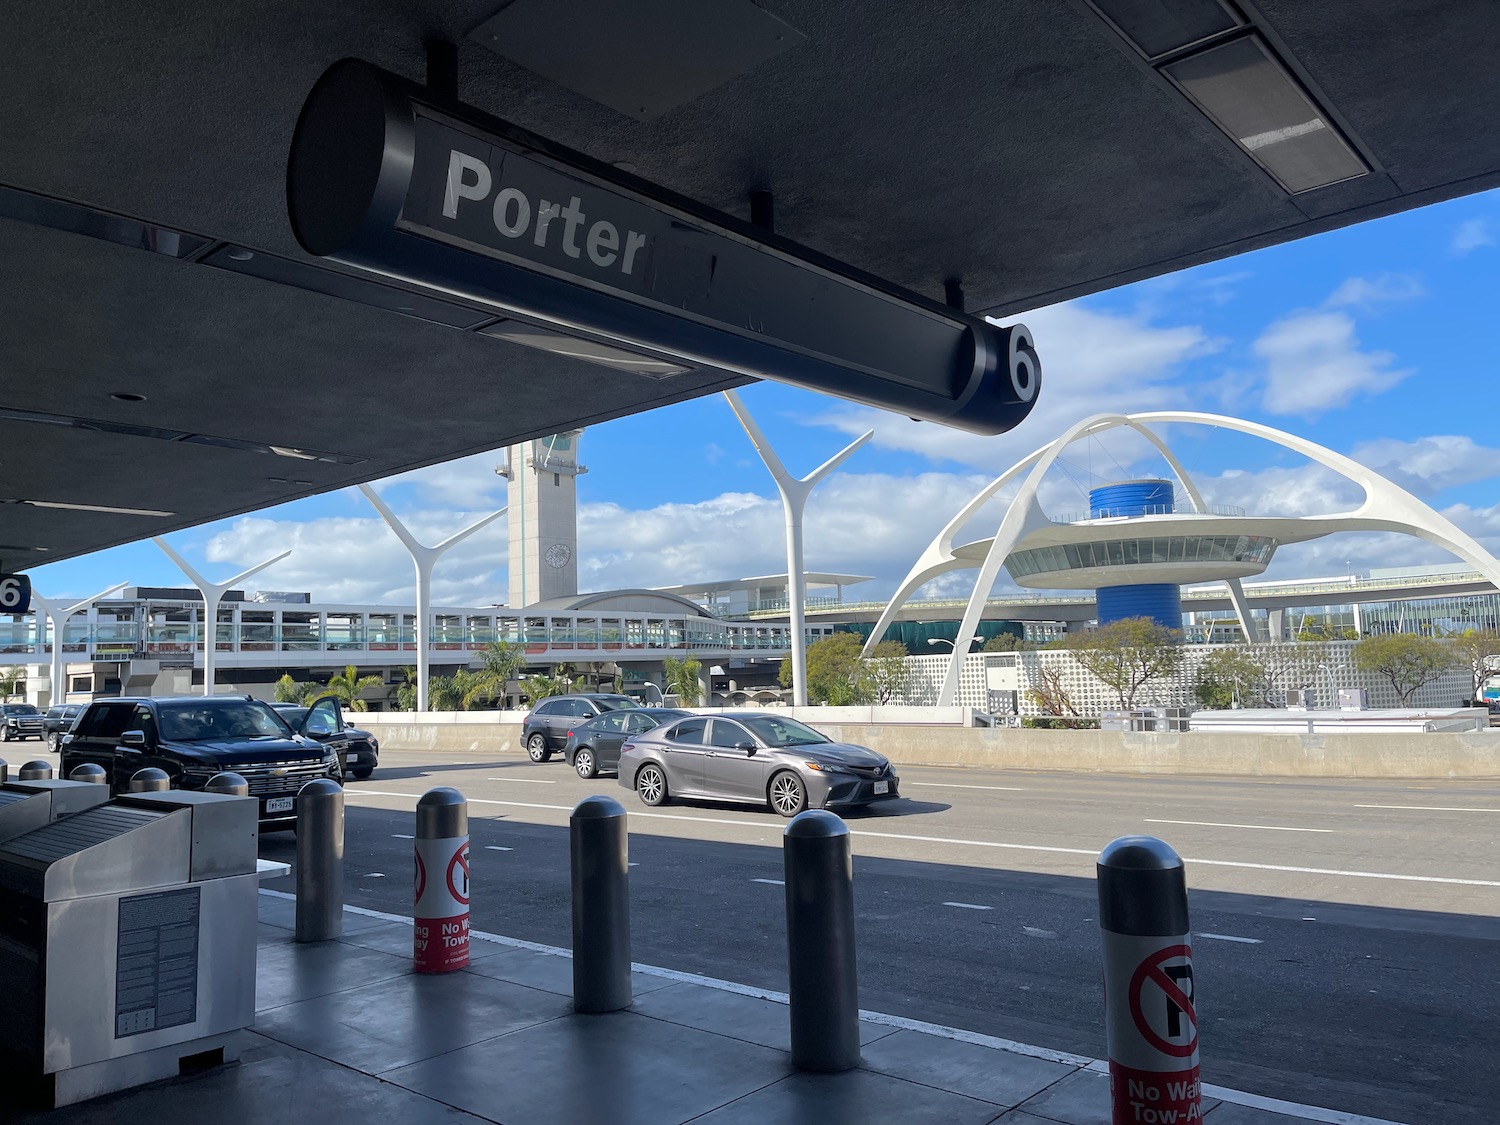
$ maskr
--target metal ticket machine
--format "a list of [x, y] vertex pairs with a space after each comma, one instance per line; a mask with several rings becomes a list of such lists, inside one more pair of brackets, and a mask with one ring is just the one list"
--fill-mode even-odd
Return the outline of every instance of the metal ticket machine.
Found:
[[[0, 833], [0, 992], [7, 1010], [0, 1024], [0, 1072], [5, 1090], [41, 1107], [60, 1106], [235, 1058], [239, 1031], [254, 1020], [256, 941], [258, 804], [253, 798], [194, 792], [135, 793], [100, 803], [10, 837]], [[15, 803], [0, 804], [0, 826]]]

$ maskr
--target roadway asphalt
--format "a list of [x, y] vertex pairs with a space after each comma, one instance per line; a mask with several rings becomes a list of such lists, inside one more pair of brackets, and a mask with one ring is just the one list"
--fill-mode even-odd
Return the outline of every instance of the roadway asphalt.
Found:
[[[1102, 845], [1122, 834], [1149, 833], [1168, 840], [1187, 860], [1204, 1081], [1320, 1106], [1409, 1122], [1496, 1122], [1500, 1090], [1500, 783], [1309, 781], [1011, 772], [904, 767], [901, 800], [847, 817], [854, 839], [861, 1007], [1097, 1057], [1104, 1057], [1094, 859]], [[479, 929], [563, 947], [571, 946], [567, 817], [577, 800], [601, 791], [619, 799], [629, 813], [634, 960], [782, 991], [787, 987], [780, 839], [785, 821], [764, 809], [699, 802], [649, 810], [611, 778], [582, 782], [558, 759], [536, 766], [509, 748], [492, 755], [385, 754], [374, 778], [347, 787], [346, 902], [410, 916], [412, 808], [426, 788], [452, 784], [471, 799], [472, 924]], [[262, 841], [263, 857], [292, 860], [294, 841], [285, 833]]]

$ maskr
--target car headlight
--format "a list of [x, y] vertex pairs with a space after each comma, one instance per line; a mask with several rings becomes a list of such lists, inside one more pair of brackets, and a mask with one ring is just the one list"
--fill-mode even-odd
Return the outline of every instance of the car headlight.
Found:
[[378, 752], [379, 748], [379, 744], [378, 739], [371, 737], [369, 740], [369, 744], [372, 750], [373, 751]]
[[828, 764], [812, 761], [805, 761], [803, 764], [808, 768], [814, 771], [829, 774], [849, 774], [851, 771], [842, 766], [834, 764]]

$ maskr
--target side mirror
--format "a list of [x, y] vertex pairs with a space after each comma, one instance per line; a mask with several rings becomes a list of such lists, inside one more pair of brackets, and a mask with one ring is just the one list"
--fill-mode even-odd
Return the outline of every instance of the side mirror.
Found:
[[131, 729], [123, 732], [120, 737], [119, 745], [121, 749], [139, 752], [145, 751], [147, 744], [147, 737], [145, 731], [140, 729]]
[[754, 756], [757, 748], [753, 742], [747, 741], [736, 742], [735, 748], [746, 752], [748, 756]]

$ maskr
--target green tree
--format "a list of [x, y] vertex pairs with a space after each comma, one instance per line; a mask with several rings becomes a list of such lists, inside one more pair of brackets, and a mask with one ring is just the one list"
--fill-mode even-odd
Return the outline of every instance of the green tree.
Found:
[[870, 657], [865, 660], [864, 677], [870, 693], [877, 704], [886, 704], [900, 701], [905, 698], [910, 685], [911, 669], [907, 663], [908, 651], [900, 641], [886, 640], [876, 645]]
[[18, 666], [9, 666], [0, 669], [0, 700], [7, 700], [13, 695], [19, 694], [26, 680], [26, 672], [24, 667]]
[[1044, 719], [1023, 720], [1023, 726], [1040, 727], [1046, 729], [1074, 729], [1097, 724], [1081, 717], [1070, 695], [1062, 683], [1061, 670], [1044, 666], [1038, 669], [1037, 679], [1025, 692], [1027, 699], [1044, 712]]
[[472, 675], [467, 669], [461, 669], [452, 676], [430, 676], [428, 683], [428, 706], [431, 711], [459, 711], [465, 709], [464, 698], [473, 688]]
[[[1493, 657], [1500, 662], [1500, 633], [1492, 629], [1469, 629], [1448, 639], [1458, 661], [1468, 666], [1471, 674], [1471, 700], [1478, 699], [1489, 676], [1492, 663], [1487, 663], [1487, 658]], [[0, 674], [0, 683], [3, 683], [3, 674]]]
[[1026, 647], [1026, 643], [1022, 637], [1009, 631], [998, 633], [987, 640], [981, 651], [994, 653], [1019, 651]]
[[[871, 695], [861, 654], [862, 640], [854, 633], [835, 633], [816, 642], [808, 647], [806, 656], [807, 696], [810, 703], [825, 703], [835, 706], [867, 703]], [[792, 665], [789, 657], [782, 662], [779, 679], [783, 685], [790, 686], [792, 682]]]
[[1168, 628], [1146, 617], [1133, 617], [1120, 620], [1090, 631], [1065, 637], [1063, 646], [1071, 651], [1078, 663], [1114, 692], [1121, 708], [1132, 707], [1141, 688], [1155, 679], [1170, 675], [1179, 667], [1183, 658], [1181, 630]]
[[273, 698], [275, 702], [301, 703], [306, 693], [306, 685], [296, 682], [290, 674], [283, 674], [275, 683], [273, 691]]
[[330, 695], [337, 697], [342, 705], [350, 710], [361, 712], [368, 711], [368, 702], [360, 696], [368, 689], [382, 685], [384, 681], [380, 675], [371, 675], [360, 677], [356, 665], [347, 665], [342, 673], [331, 676], [325, 684], [311, 683], [307, 685], [304, 698], [309, 699]]
[[1242, 646], [1227, 646], [1214, 651], [1199, 665], [1195, 686], [1195, 698], [1203, 708], [1219, 710], [1248, 706], [1252, 707], [1264, 705], [1269, 692], [1269, 680], [1266, 668], [1252, 650]]
[[417, 704], [417, 691], [418, 683], [416, 669], [411, 666], [404, 666], [399, 671], [402, 679], [395, 684], [393, 691], [396, 710], [401, 711], [415, 711]]
[[667, 692], [677, 695], [680, 705], [690, 707], [698, 705], [701, 698], [700, 676], [701, 672], [701, 662], [691, 655], [683, 660], [668, 655], [663, 661], [664, 679]]
[[488, 644], [482, 655], [483, 667], [473, 674], [473, 685], [465, 704], [465, 709], [475, 709], [480, 705], [491, 705], [498, 701], [501, 709], [505, 708], [508, 702], [509, 684], [518, 678], [526, 663], [526, 652], [522, 645], [500, 640]]
[[567, 694], [573, 690], [573, 685], [568, 679], [541, 674], [528, 676], [522, 681], [521, 688], [528, 701], [533, 705], [548, 697]]
[[1352, 656], [1355, 667], [1379, 675], [1392, 685], [1401, 707], [1411, 706], [1414, 695], [1424, 685], [1437, 679], [1444, 671], [1457, 663], [1457, 657], [1451, 645], [1439, 639], [1408, 634], [1393, 633], [1368, 636], [1353, 646]]

